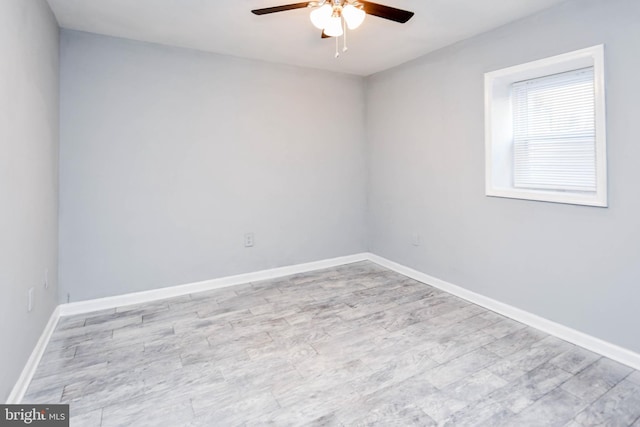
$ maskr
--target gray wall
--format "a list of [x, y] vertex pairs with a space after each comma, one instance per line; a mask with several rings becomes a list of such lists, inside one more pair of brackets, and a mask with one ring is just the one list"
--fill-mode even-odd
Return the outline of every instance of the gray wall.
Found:
[[[639, 352], [640, 336], [637, 330], [640, 299], [640, 177], [639, 159], [640, 111], [640, 3], [636, 0], [583, 0], [570, 2], [434, 53], [397, 68], [368, 78], [367, 86], [367, 126], [369, 166], [369, 243], [370, 251], [423, 272]], [[605, 45], [608, 127], [609, 209], [487, 197], [484, 193], [484, 139], [483, 76], [485, 72], [602, 43]], [[412, 246], [411, 234], [420, 233], [422, 245]]]
[[[2, 345], [0, 352], [0, 401], [5, 401], [32, 351], [57, 302], [58, 120], [58, 26], [45, 0], [1, 0], [0, 5], [0, 119], [0, 341]], [[27, 313], [27, 294], [30, 287], [34, 287], [34, 309]], [[45, 269], [48, 269], [49, 289], [44, 288]]]
[[[63, 30], [61, 40], [60, 259], [60, 300], [80, 300], [168, 286], [357, 253], [365, 249], [365, 210], [364, 83], [363, 78], [235, 58]], [[242, 238], [247, 231], [255, 233], [255, 247], [245, 249]]]

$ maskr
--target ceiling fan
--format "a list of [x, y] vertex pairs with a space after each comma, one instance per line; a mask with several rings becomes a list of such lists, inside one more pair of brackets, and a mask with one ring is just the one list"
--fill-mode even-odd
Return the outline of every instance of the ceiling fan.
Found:
[[346, 42], [346, 36], [347, 28], [354, 31], [364, 20], [367, 14], [400, 23], [406, 23], [415, 14], [412, 12], [363, 0], [318, 0], [257, 9], [250, 11], [256, 15], [262, 15], [303, 8], [313, 8], [310, 18], [313, 25], [322, 30], [321, 37], [325, 38], [336, 37], [336, 59], [339, 55], [338, 48], [338, 38], [343, 35], [344, 45], [343, 51], [347, 51]]

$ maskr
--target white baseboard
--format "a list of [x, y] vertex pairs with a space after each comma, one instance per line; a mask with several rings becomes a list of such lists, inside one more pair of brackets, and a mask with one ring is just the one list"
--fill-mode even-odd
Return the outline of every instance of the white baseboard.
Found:
[[84, 313], [159, 300], [199, 292], [217, 289], [252, 282], [277, 278], [356, 262], [368, 260], [368, 254], [361, 253], [352, 255], [281, 267], [249, 273], [225, 277], [198, 282], [126, 294], [64, 304], [60, 304], [60, 315], [65, 316]]
[[410, 268], [374, 254], [369, 253], [367, 258], [371, 261], [384, 267], [416, 280], [430, 285], [512, 319], [579, 346], [604, 356], [640, 371], [640, 354], [544, 318], [523, 310], [482, 295]]
[[34, 375], [36, 370], [43, 355], [59, 319], [60, 315], [60, 306], [57, 306], [52, 313], [47, 324], [44, 329], [39, 339], [9, 396], [6, 403], [9, 404], [20, 404]]
[[634, 368], [640, 370], [640, 354], [634, 352], [512, 306], [479, 294], [371, 253], [361, 253], [347, 256], [265, 270], [182, 285], [59, 305], [52, 314], [7, 401], [8, 404], [21, 402], [60, 317], [146, 302], [258, 281], [271, 279], [368, 260], [401, 274], [432, 286], [520, 322]]

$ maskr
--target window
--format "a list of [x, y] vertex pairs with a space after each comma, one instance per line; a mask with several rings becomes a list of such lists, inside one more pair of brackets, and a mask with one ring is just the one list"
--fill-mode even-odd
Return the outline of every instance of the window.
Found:
[[486, 195], [493, 196], [607, 207], [606, 186], [606, 146], [603, 61], [603, 46], [586, 49], [485, 74], [486, 124]]

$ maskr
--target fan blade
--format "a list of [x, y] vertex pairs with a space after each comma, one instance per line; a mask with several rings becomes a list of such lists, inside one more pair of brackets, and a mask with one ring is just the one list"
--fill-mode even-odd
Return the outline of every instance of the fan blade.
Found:
[[321, 38], [329, 38], [332, 36], [328, 36], [324, 31], [324, 29], [321, 34]]
[[408, 11], [363, 0], [358, 1], [363, 5], [363, 9], [367, 14], [390, 20], [401, 23], [405, 23], [414, 16], [414, 12]]
[[278, 6], [260, 9], [252, 10], [251, 12], [256, 15], [261, 15], [279, 12], [291, 10], [301, 8], [305, 8], [308, 6], [308, 2], [301, 2], [303, 3], [298, 3]]

